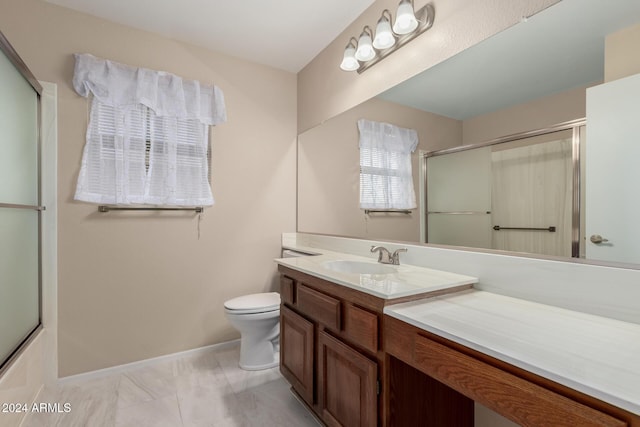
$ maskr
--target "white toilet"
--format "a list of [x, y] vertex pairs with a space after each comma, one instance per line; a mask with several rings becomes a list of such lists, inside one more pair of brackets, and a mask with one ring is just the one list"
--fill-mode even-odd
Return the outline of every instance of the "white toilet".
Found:
[[260, 370], [274, 367], [279, 364], [279, 333], [280, 295], [275, 292], [246, 295], [229, 300], [224, 303], [226, 316], [229, 322], [241, 333], [240, 368], [247, 370]]

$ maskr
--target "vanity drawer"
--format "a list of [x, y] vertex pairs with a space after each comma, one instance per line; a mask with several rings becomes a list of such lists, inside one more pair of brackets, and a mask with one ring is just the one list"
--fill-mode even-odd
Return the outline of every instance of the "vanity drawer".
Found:
[[351, 304], [345, 304], [344, 329], [345, 333], [352, 342], [372, 352], [378, 351], [378, 316], [374, 313]]
[[302, 313], [332, 329], [341, 330], [341, 304], [339, 300], [298, 283], [296, 291], [297, 295], [296, 307]]
[[589, 407], [476, 359], [475, 359], [418, 334], [415, 338], [414, 357], [415, 366], [426, 374], [475, 401], [482, 404], [521, 425], [532, 426], [546, 426], [617, 427], [628, 426], [626, 422]]
[[281, 276], [280, 281], [280, 291], [281, 299], [282, 303], [286, 303], [292, 305], [294, 304], [294, 296], [295, 288], [294, 290], [295, 285], [294, 280], [289, 278], [285, 276]]

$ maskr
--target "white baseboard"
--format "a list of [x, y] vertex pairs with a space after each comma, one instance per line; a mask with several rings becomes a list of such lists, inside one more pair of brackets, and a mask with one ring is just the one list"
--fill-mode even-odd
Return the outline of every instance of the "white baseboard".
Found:
[[58, 379], [57, 384], [62, 385], [70, 384], [78, 382], [101, 378], [112, 375], [147, 366], [163, 361], [169, 361], [181, 358], [187, 356], [191, 356], [206, 352], [213, 350], [218, 350], [228, 348], [239, 345], [240, 339], [224, 342], [189, 350], [138, 361], [79, 374], [69, 376]]

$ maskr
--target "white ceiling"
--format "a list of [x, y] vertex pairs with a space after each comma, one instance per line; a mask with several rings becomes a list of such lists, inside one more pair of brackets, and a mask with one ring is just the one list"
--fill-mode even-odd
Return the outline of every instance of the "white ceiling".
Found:
[[257, 1], [219, 0], [45, 0], [51, 3], [103, 18], [117, 23], [152, 32], [220, 52], [292, 72], [298, 72], [332, 41], [375, 0], [261, 0]]
[[619, 0], [604, 2], [600, 0], [563, 0], [527, 20], [516, 25], [381, 94], [383, 99], [453, 118], [462, 120], [574, 88], [603, 81], [604, 75], [604, 43], [606, 35], [640, 22], [640, 0]]

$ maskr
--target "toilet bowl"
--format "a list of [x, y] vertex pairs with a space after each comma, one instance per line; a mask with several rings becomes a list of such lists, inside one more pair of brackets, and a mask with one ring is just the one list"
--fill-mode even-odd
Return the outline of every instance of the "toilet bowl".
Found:
[[246, 295], [229, 300], [224, 303], [226, 316], [231, 325], [241, 333], [241, 345], [239, 367], [246, 370], [260, 370], [274, 367], [279, 364], [279, 333], [280, 295], [275, 292]]

